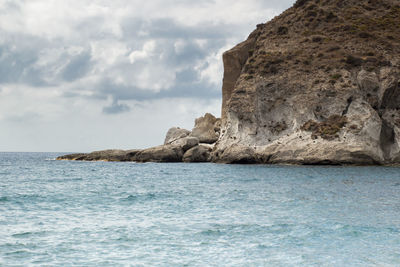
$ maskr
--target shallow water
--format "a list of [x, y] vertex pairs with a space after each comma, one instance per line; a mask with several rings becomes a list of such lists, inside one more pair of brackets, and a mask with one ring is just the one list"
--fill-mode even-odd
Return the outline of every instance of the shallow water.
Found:
[[400, 266], [400, 168], [376, 167], [314, 167], [195, 164], [153, 164], [51, 161], [61, 153], [0, 153], [0, 266], [71, 266], [259, 266]]

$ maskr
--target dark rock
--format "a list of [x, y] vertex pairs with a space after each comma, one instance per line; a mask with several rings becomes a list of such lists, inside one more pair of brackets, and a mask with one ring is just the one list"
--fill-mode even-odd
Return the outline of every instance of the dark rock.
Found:
[[199, 145], [190, 149], [184, 154], [183, 158], [183, 162], [206, 162], [210, 161], [210, 156], [211, 148], [207, 146], [203, 145]]
[[213, 161], [221, 163], [240, 164], [249, 164], [260, 163], [260, 159], [257, 156], [254, 149], [253, 148], [240, 145], [233, 145], [233, 146], [226, 148], [221, 155], [213, 155], [214, 157]]
[[60, 156], [55, 159], [60, 160], [78, 160], [76, 159], [81, 158], [85, 156], [87, 154], [83, 153], [74, 153], [76, 154], [71, 154]]
[[171, 143], [171, 144], [182, 148], [183, 152], [185, 152], [193, 147], [197, 146], [199, 143], [199, 139], [195, 137], [186, 137], [177, 140]]
[[182, 161], [183, 151], [181, 147], [173, 145], [163, 145], [146, 149], [145, 149], [137, 153], [134, 157], [134, 161], [141, 162], [180, 162]]
[[134, 156], [141, 150], [104, 150], [102, 151], [97, 151], [89, 153], [84, 153], [72, 154], [58, 157], [57, 160], [69, 160], [92, 161], [130, 161], [134, 159]]

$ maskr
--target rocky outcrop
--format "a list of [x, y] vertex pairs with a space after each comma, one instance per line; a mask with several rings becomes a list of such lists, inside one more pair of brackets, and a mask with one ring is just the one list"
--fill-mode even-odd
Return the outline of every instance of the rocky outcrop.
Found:
[[235, 144], [229, 147], [228, 147], [222, 151], [215, 152], [221, 154], [214, 155], [214, 160], [216, 155], [217, 161], [217, 162], [224, 163], [246, 164], [258, 163], [260, 162], [255, 152], [255, 149], [251, 147], [238, 144]]
[[[219, 137], [220, 124], [220, 119], [215, 118], [212, 114], [207, 113], [205, 116], [196, 119], [194, 130], [193, 132], [176, 127], [169, 129], [165, 138], [164, 145], [149, 148], [141, 150], [110, 150], [98, 151], [90, 153], [82, 153], [66, 155], [58, 157], [57, 160], [69, 160], [92, 161], [123, 161], [146, 162], [206, 162], [210, 160], [210, 155], [213, 145], [204, 143], [214, 143]], [[203, 143], [200, 144], [200, 138]]]
[[195, 137], [186, 137], [179, 139], [171, 143], [171, 144], [182, 148], [183, 152], [185, 152], [190, 149], [198, 145], [199, 145], [199, 139]]
[[211, 114], [210, 113], [206, 113], [203, 117], [197, 118], [195, 121], [195, 126], [190, 134], [190, 136], [198, 138], [201, 143], [206, 143], [210, 144], [214, 143], [218, 140], [219, 136], [220, 128], [220, 119], [218, 119]]
[[182, 138], [189, 136], [190, 132], [191, 133], [189, 130], [178, 128], [180, 127], [172, 127], [174, 128], [170, 128], [167, 133], [165, 138], [164, 145], [170, 144]]
[[210, 160], [210, 153], [212, 149], [211, 147], [203, 144], [204, 145], [199, 145], [192, 148], [187, 151], [183, 156], [183, 162], [209, 162]]
[[386, 0], [364, 2], [353, 0], [346, 1], [330, 0], [325, 1], [306, 0], [297, 2], [294, 6], [266, 24], [260, 24], [247, 40], [224, 54], [224, 75], [221, 135], [212, 153], [212, 161], [230, 163], [241, 162], [315, 164], [388, 164], [399, 163], [400, 139], [399, 130], [400, 84], [400, 28], [396, 26], [400, 21], [400, 6], [398, 1]]
[[83, 153], [71, 154], [58, 157], [57, 160], [68, 160], [91, 161], [132, 161], [135, 159], [135, 155], [141, 150], [104, 150], [102, 151], [97, 151], [89, 153]]
[[156, 147], [145, 149], [137, 153], [134, 158], [134, 161], [139, 162], [182, 162], [183, 152], [182, 148], [178, 146], [172, 145], [162, 145]]

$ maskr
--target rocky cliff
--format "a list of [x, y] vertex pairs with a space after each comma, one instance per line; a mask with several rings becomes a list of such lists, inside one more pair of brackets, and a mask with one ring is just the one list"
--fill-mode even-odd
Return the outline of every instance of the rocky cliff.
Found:
[[247, 40], [223, 54], [224, 70], [222, 120], [221, 135], [212, 154], [212, 161], [229, 163], [242, 162], [320, 164], [388, 164], [400, 162], [400, 25], [400, 0], [363, 1], [355, 0], [299, 0], [289, 9], [266, 24], [260, 24]]
[[85, 154], [67, 155], [58, 159], [175, 162], [200, 162], [209, 161], [225, 163], [282, 163], [305, 164], [400, 164], [400, 0], [395, 0], [298, 0], [292, 8], [265, 24], [260, 24], [247, 40], [223, 54], [224, 70], [222, 112], [221, 120], [209, 114], [196, 120], [194, 129], [190, 131], [173, 127], [168, 131], [164, 145], [143, 150], [110, 150]]

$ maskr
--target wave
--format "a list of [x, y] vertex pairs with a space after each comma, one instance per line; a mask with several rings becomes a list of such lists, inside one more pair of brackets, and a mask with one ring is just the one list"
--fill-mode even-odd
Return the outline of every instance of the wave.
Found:
[[16, 238], [20, 238], [27, 237], [33, 234], [32, 232], [23, 232], [21, 233], [17, 233], [12, 235], [12, 237]]
[[143, 194], [131, 194], [121, 199], [122, 202], [132, 202], [145, 201], [149, 201], [157, 199], [163, 197], [163, 194], [151, 193], [145, 193]]
[[34, 232], [26, 231], [28, 232], [23, 232], [12, 234], [11, 236], [15, 238], [26, 238], [32, 236], [43, 236], [49, 233], [48, 231], [40, 231]]

